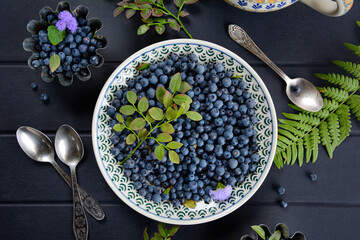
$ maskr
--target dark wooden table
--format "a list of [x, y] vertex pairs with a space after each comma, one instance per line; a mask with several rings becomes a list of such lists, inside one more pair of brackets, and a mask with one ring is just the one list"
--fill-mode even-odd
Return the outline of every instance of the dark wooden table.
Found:
[[[90, 239], [142, 239], [142, 231], [147, 225], [153, 232], [157, 223], [137, 213], [122, 202], [109, 188], [98, 169], [93, 152], [91, 140], [91, 121], [96, 99], [104, 83], [115, 68], [132, 53], [148, 45], [162, 40], [187, 37], [184, 33], [177, 33], [169, 30], [161, 37], [152, 30], [143, 36], [137, 36], [135, 30], [140, 23], [139, 18], [128, 20], [123, 16], [116, 18], [112, 16], [116, 1], [72, 1], [72, 7], [85, 3], [90, 9], [90, 17], [100, 17], [104, 25], [100, 33], [108, 38], [108, 48], [101, 52], [106, 62], [102, 68], [92, 70], [93, 76], [88, 82], [75, 81], [71, 87], [63, 87], [56, 81], [50, 84], [42, 82], [39, 71], [30, 70], [26, 62], [30, 54], [22, 49], [22, 40], [29, 36], [25, 25], [32, 19], [38, 19], [38, 12], [45, 4], [55, 8], [58, 1], [1, 1], [0, 16], [1, 37], [0, 42], [0, 170], [0, 239], [73, 239], [72, 220], [72, 192], [50, 165], [37, 163], [29, 159], [16, 143], [15, 130], [23, 124], [42, 130], [52, 138], [60, 124], [68, 123], [80, 132], [85, 145], [85, 156], [78, 169], [78, 179], [82, 186], [98, 199], [106, 211], [106, 219], [99, 223], [89, 216]], [[257, 193], [245, 205], [222, 219], [205, 224], [182, 227], [174, 239], [221, 240], [239, 239], [242, 235], [251, 232], [250, 225], [264, 223], [272, 228], [280, 221], [289, 225], [291, 233], [299, 229], [311, 240], [357, 239], [360, 233], [360, 179], [359, 175], [360, 163], [360, 123], [354, 121], [351, 136], [334, 152], [334, 158], [330, 160], [322, 148], [316, 164], [307, 164], [301, 168], [294, 166], [279, 170], [273, 166], [266, 180]], [[341, 71], [331, 64], [331, 60], [358, 60], [343, 46], [343, 42], [359, 43], [360, 31], [354, 22], [360, 18], [360, 9], [358, 1], [348, 14], [339, 18], [326, 17], [299, 3], [280, 11], [264, 14], [249, 13], [232, 7], [221, 0], [202, 0], [186, 9], [192, 14], [184, 22], [194, 37], [219, 44], [237, 53], [257, 71], [267, 85], [272, 96], [279, 116], [284, 111], [290, 111], [282, 82], [270, 69], [249, 53], [236, 44], [227, 36], [226, 28], [229, 23], [236, 23], [242, 26], [262, 49], [290, 76], [302, 76], [319, 85], [321, 81], [313, 77], [316, 72], [336, 72]], [[283, 198], [290, 204], [285, 210], [279, 206], [280, 198], [274, 190], [279, 184], [287, 188]], [[39, 95], [43, 92], [49, 93], [50, 101], [46, 104], [40, 102]], [[311, 171], [319, 175], [316, 183], [310, 182], [308, 175]], [[34, 81], [39, 85], [38, 91], [31, 91], [29, 84]]]

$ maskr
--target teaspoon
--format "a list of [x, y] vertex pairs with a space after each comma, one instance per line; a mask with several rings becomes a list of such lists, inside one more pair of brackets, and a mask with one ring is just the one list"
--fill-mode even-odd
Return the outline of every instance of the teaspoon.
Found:
[[83, 145], [80, 137], [74, 129], [68, 125], [62, 125], [58, 130], [55, 137], [55, 149], [57, 154], [59, 158], [64, 164], [68, 165], [71, 171], [71, 179], [73, 194], [73, 229], [77, 240], [86, 240], [88, 236], [88, 225], [81, 200], [80, 199], [76, 174], [76, 167], [81, 160], [83, 156], [84, 152]]
[[266, 56], [252, 40], [242, 28], [234, 24], [230, 24], [228, 27], [228, 32], [231, 38], [240, 45], [255, 55], [263, 61], [277, 73], [287, 84], [286, 89], [286, 93], [289, 99], [296, 105], [305, 110], [312, 112], [317, 112], [322, 108], [323, 104], [323, 99], [320, 93], [317, 89], [312, 83], [307, 80], [303, 78], [297, 78], [291, 79], [276, 65]]

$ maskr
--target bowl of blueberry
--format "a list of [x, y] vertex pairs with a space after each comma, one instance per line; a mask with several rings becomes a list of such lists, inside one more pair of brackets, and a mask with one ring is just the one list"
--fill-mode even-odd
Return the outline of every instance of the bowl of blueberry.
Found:
[[225, 216], [243, 205], [260, 187], [271, 167], [276, 149], [277, 137], [277, 126], [275, 109], [270, 95], [265, 85], [258, 75], [247, 63], [234, 53], [218, 45], [206, 41], [187, 39], [177, 39], [157, 43], [143, 49], [132, 55], [118, 67], [108, 79], [99, 96], [94, 112], [92, 126], [92, 134], [93, 146], [98, 166], [108, 184], [117, 196], [133, 209], [146, 216], [155, 220], [172, 224], [188, 225], [209, 222]]
[[86, 6], [78, 6], [72, 11], [68, 2], [60, 2], [55, 12], [49, 7], [42, 8], [39, 13], [41, 20], [31, 20], [27, 26], [27, 30], [33, 35], [29, 38], [26, 38], [23, 43], [23, 48], [27, 51], [32, 52], [32, 56], [28, 60], [28, 64], [31, 69], [41, 68], [42, 71], [41, 76], [44, 81], [49, 82], [53, 81], [55, 77], [58, 77], [60, 84], [64, 86], [68, 86], [72, 84], [74, 75], [82, 81], [90, 80], [91, 74], [89, 66], [100, 67], [104, 61], [103, 57], [98, 52], [98, 50], [105, 48], [107, 44], [107, 39], [97, 33], [102, 28], [102, 23], [99, 19], [95, 18], [87, 20], [87, 16], [89, 11]]

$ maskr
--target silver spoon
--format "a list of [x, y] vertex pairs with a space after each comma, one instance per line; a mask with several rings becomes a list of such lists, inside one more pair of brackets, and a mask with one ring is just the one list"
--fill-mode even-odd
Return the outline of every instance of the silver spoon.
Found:
[[[43, 162], [51, 163], [52, 165], [62, 177], [71, 188], [71, 179], [57, 163], [54, 158], [55, 152], [53, 145], [50, 139], [43, 133], [36, 129], [26, 126], [22, 126], [16, 131], [17, 140], [20, 146], [25, 153], [32, 159], [36, 161]], [[98, 201], [85, 190], [80, 186], [79, 187], [80, 196], [85, 208], [95, 219], [100, 220], [104, 219], [105, 214]]]
[[58, 130], [55, 137], [55, 149], [57, 154], [59, 158], [64, 164], [68, 165], [71, 171], [71, 178], [73, 194], [73, 228], [75, 235], [76, 239], [81, 240], [87, 239], [88, 235], [88, 225], [79, 193], [78, 189], [78, 185], [76, 175], [76, 167], [82, 158], [84, 153], [82, 141], [81, 141], [80, 137], [74, 129], [68, 125], [62, 125]]
[[297, 78], [291, 79], [263, 53], [242, 28], [234, 24], [230, 24], [228, 27], [228, 32], [231, 38], [240, 45], [255, 55], [263, 61], [270, 67], [285, 81], [287, 85], [286, 89], [286, 93], [289, 99], [296, 105], [305, 110], [313, 112], [319, 111], [323, 105], [323, 99], [321, 95], [317, 89], [312, 83], [307, 80], [303, 78]]

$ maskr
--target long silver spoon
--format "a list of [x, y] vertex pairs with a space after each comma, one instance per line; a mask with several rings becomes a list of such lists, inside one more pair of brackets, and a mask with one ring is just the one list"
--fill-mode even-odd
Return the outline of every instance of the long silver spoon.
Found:
[[[57, 163], [55, 160], [55, 151], [53, 145], [51, 141], [45, 134], [38, 130], [27, 126], [22, 126], [17, 130], [16, 134], [18, 143], [24, 152], [32, 159], [39, 162], [46, 162], [51, 164], [70, 187], [71, 187], [71, 179]], [[79, 187], [80, 196], [85, 208], [95, 219], [100, 220], [104, 219], [105, 214], [98, 201], [85, 190], [80, 186]]]
[[71, 171], [71, 179], [73, 194], [73, 228], [75, 235], [76, 239], [81, 240], [87, 239], [88, 235], [88, 225], [79, 193], [78, 189], [78, 185], [76, 175], [76, 167], [81, 160], [84, 154], [83, 145], [80, 137], [74, 129], [68, 125], [62, 125], [58, 130], [55, 137], [55, 149], [57, 154], [59, 158], [64, 164], [68, 165]]
[[242, 28], [234, 24], [230, 24], [228, 27], [228, 32], [231, 38], [240, 45], [255, 55], [263, 61], [270, 67], [285, 81], [287, 85], [286, 89], [286, 93], [289, 99], [296, 105], [305, 110], [313, 112], [319, 111], [323, 105], [323, 99], [321, 95], [317, 89], [312, 83], [307, 80], [303, 78], [297, 78], [291, 79], [276, 65], [266, 56], [252, 40]]

